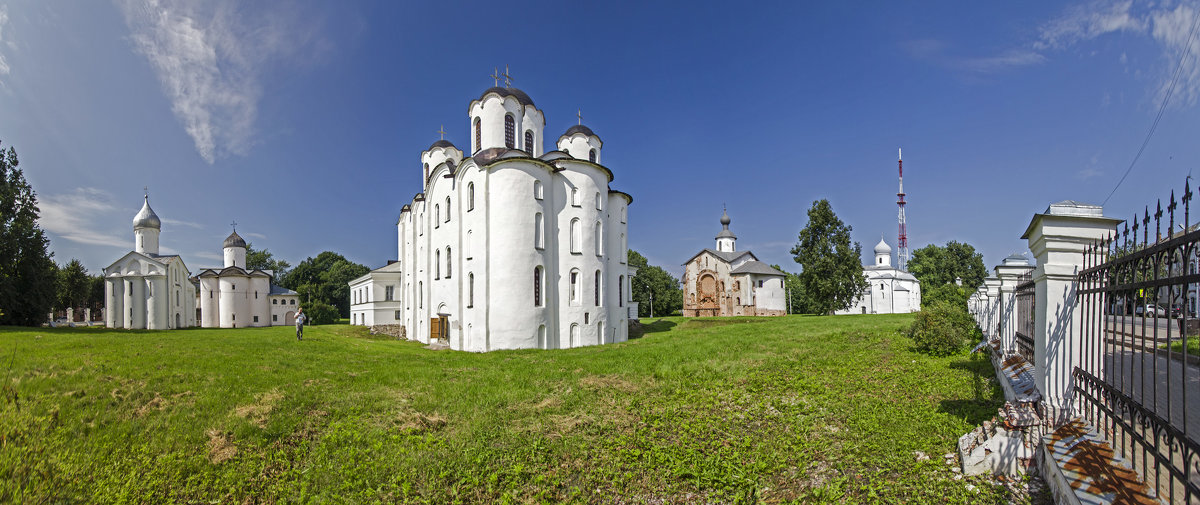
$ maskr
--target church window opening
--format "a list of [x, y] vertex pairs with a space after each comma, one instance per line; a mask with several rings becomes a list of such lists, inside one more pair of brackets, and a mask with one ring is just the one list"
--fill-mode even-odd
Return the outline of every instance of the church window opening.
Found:
[[596, 150], [592, 148], [589, 152], [589, 161], [593, 163], [597, 162], [596, 161]]
[[468, 287], [467, 308], [473, 308], [474, 290], [474, 277], [473, 273], [468, 273]]
[[210, 299], [214, 298], [213, 297], [213, 291], [211, 290], [209, 290], [210, 295]]
[[273, 322], [277, 322], [278, 320], [278, 316], [279, 315], [276, 314], [272, 315], [272, 320]]
[[758, 282], [758, 287], [760, 288], [764, 287], [764, 281], [760, 280]]
[[296, 300], [294, 299], [293, 298], [290, 302], [291, 305], [296, 305]]
[[450, 198], [448, 195], [445, 200], [445, 205], [447, 211], [445, 217], [445, 222], [450, 222], [451, 218], [451, 207]]
[[534, 154], [533, 134], [531, 130], [526, 130], [524, 137], [524, 143], [525, 149], [530, 155]]
[[452, 270], [452, 252], [451, 247], [447, 246], [446, 251], [446, 277], [447, 279], [451, 278]]
[[[620, 233], [620, 238], [619, 242], [621, 246], [621, 251], [626, 251], [627, 249], [625, 246], [625, 235]], [[619, 254], [620, 263], [625, 264], [626, 262], [626, 254], [624, 253]], [[707, 256], [706, 258], [706, 266], [707, 264]]]
[[505, 132], [505, 146], [510, 149], [515, 149], [515, 120], [511, 114], [506, 114], [504, 122]]
[[588, 324], [590, 321], [590, 313], [585, 312], [584, 315], [584, 324]]
[[579, 192], [577, 188], [572, 188], [571, 195], [571, 205], [578, 207], [580, 206], [579, 196]]
[[569, 275], [569, 300], [572, 305], [578, 305], [580, 301], [579, 290], [579, 270], [573, 269]]
[[624, 277], [623, 275], [618, 277], [618, 306], [623, 308]]
[[394, 319], [399, 320], [403, 317], [402, 316], [401, 311], [397, 310], [394, 315]]
[[474, 182], [469, 182], [467, 189], [468, 198], [467, 207], [467, 211], [471, 211], [474, 209], [475, 195], [475, 191]]
[[573, 218], [570, 224], [570, 235], [571, 253], [581, 253], [582, 248], [581, 245], [581, 226], [578, 218]]
[[253, 322], [258, 323], [259, 321], [259, 316], [253, 316]]
[[534, 305], [540, 307], [542, 304], [541, 295], [542, 273], [542, 267], [539, 266], [534, 269], [533, 293], [534, 297]]
[[478, 152], [481, 147], [481, 122], [480, 118], [476, 117], [474, 121], [474, 147], [473, 152]]
[[464, 257], [467, 259], [471, 259], [472, 257], [471, 249], [473, 232], [470, 230], [467, 231], [464, 243]]
[[274, 300], [272, 300], [272, 305], [276, 305], [278, 304], [278, 300], [276, 299]]
[[544, 249], [544, 218], [541, 212], [535, 214], [534, 244], [536, 249]]
[[429, 176], [429, 165], [430, 164], [427, 163], [423, 164], [424, 172], [424, 179], [427, 183], [428, 182]]
[[385, 301], [392, 301], [394, 296], [394, 287], [392, 286], [386, 286], [385, 289]]
[[601, 304], [600, 288], [601, 284], [601, 273], [600, 269], [595, 271], [594, 286], [594, 304], [599, 307]]
[[440, 273], [441, 267], [441, 250], [435, 250], [435, 257], [434, 262], [435, 274], [434, 279], [440, 279], [441, 277]]
[[543, 200], [543, 186], [541, 182], [534, 180], [534, 198], [537, 200]]
[[570, 328], [570, 343], [571, 347], [575, 347], [579, 346], [579, 341], [580, 329], [578, 323], [573, 323]]
[[596, 256], [603, 256], [603, 239], [602, 241], [603, 234], [602, 225], [599, 221], [594, 224], [595, 248], [595, 252]]
[[236, 321], [236, 313], [232, 314], [231, 315], [231, 319], [232, 321]]
[[434, 209], [434, 227], [436, 228], [440, 227], [440, 209], [439, 205], [435, 204]]
[[601, 195], [598, 191], [595, 195], [595, 202], [596, 210], [602, 210], [602, 204]]
[[255, 299], [258, 299], [258, 291], [255, 291]]

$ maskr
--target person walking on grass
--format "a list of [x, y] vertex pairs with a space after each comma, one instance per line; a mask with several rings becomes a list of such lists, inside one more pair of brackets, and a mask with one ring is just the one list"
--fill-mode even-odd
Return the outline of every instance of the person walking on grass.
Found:
[[297, 314], [295, 318], [296, 332], [297, 340], [302, 340], [303, 330], [304, 323], [306, 322], [307, 318], [303, 313], [303, 309], [299, 307]]

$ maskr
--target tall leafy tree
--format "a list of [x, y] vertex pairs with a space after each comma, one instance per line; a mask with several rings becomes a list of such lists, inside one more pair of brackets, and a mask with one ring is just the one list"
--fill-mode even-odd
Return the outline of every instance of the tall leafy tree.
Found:
[[62, 309], [86, 307], [92, 286], [92, 279], [85, 268], [79, 260], [73, 258], [65, 265], [58, 269], [58, 293], [56, 307]]
[[809, 223], [800, 231], [798, 242], [790, 251], [802, 269], [799, 278], [807, 303], [806, 312], [825, 314], [849, 308], [857, 297], [867, 288], [867, 282], [862, 269], [861, 258], [861, 245], [850, 240], [851, 227], [845, 224], [836, 216], [827, 200], [823, 199], [814, 202], [808, 213]]
[[787, 271], [778, 265], [770, 265], [774, 268], [785, 274], [784, 286], [787, 308], [790, 314], [799, 314], [803, 312], [807, 304], [804, 298], [804, 292], [802, 284], [798, 275]]
[[287, 261], [280, 259], [276, 259], [270, 251], [266, 249], [259, 250], [254, 248], [252, 243], [247, 243], [246, 262], [248, 268], [253, 269], [269, 270], [273, 271], [273, 277], [272, 281], [278, 284], [287, 273], [291, 265]]
[[310, 257], [301, 262], [281, 279], [280, 285], [296, 291], [300, 294], [302, 303], [319, 302], [336, 308], [341, 317], [350, 317], [350, 294], [348, 282], [369, 272], [369, 268], [363, 265], [351, 262], [339, 254], [327, 250], [315, 257]]
[[649, 265], [645, 257], [630, 248], [627, 254], [627, 261], [629, 265], [638, 268], [637, 273], [631, 280], [632, 299], [639, 304], [638, 309], [639, 317], [649, 317], [652, 312], [656, 316], [667, 316], [681, 310], [683, 305], [683, 296], [679, 280], [671, 275], [661, 267]]
[[20, 169], [16, 152], [11, 146], [7, 151], [0, 150], [0, 325], [37, 325], [44, 321], [57, 298], [57, 278], [56, 267], [48, 250], [48, 239], [37, 223], [39, 211], [35, 192], [25, 179]]
[[[923, 295], [932, 293], [932, 289], [945, 284], [955, 283], [957, 278], [961, 278], [963, 287], [969, 290], [973, 290], [980, 286], [987, 275], [987, 270], [983, 262], [981, 253], [976, 252], [975, 248], [969, 244], [950, 240], [944, 247], [931, 244], [914, 251], [908, 263], [908, 269], [921, 283]], [[926, 303], [923, 296], [922, 304]]]

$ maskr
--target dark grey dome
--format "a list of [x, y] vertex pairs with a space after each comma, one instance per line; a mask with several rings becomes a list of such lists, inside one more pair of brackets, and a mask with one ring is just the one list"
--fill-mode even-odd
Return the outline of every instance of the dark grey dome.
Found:
[[727, 227], [731, 222], [731, 220], [727, 213], [727, 211], [723, 210], [723, 214], [720, 220], [720, 222], [723, 226]]
[[244, 248], [248, 247], [245, 240], [241, 237], [234, 231], [224, 241], [223, 248], [237, 247]]
[[431, 150], [437, 148], [456, 147], [452, 143], [448, 141], [443, 139], [444, 140], [439, 140], [434, 142], [427, 150]]
[[133, 220], [133, 225], [134, 229], [147, 228], [161, 229], [161, 222], [159, 218], [150, 207], [148, 203], [148, 195], [144, 201], [144, 205]]
[[528, 95], [522, 91], [516, 88], [497, 87], [499, 86], [490, 88], [481, 94], [480, 99], [490, 93], [496, 93], [502, 97], [511, 96], [518, 100], [522, 105], [534, 106], [534, 103]]
[[572, 126], [561, 136], [568, 137], [576, 133], [581, 133], [588, 136], [597, 136], [591, 129], [586, 126], [579, 124]]

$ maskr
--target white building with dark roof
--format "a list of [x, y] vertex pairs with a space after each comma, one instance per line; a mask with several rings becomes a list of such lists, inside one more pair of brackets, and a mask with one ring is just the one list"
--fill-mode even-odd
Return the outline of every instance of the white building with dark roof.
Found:
[[135, 249], [102, 270], [105, 280], [105, 314], [107, 326], [113, 328], [162, 330], [196, 326], [194, 306], [195, 300], [195, 287], [189, 280], [189, 271], [179, 255], [159, 255], [160, 219], [149, 206], [147, 194], [142, 208], [133, 219]]
[[683, 315], [688, 317], [709, 316], [774, 316], [786, 314], [786, 301], [784, 285], [785, 274], [758, 259], [751, 251], [736, 251], [736, 236], [729, 230], [730, 218], [724, 211], [720, 221], [723, 229], [716, 237], [716, 250], [705, 248], [685, 263]]
[[201, 327], [227, 328], [272, 326], [293, 324], [299, 301], [298, 293], [272, 284], [273, 271], [249, 268], [246, 262], [247, 243], [234, 230], [223, 242], [224, 267], [202, 268], [194, 279], [199, 285], [197, 308], [197, 317]]
[[875, 261], [871, 264], [862, 266], [868, 282], [868, 288], [849, 309], [835, 312], [835, 314], [886, 314], [916, 312], [921, 310], [921, 290], [919, 281], [910, 273], [892, 266], [891, 259], [892, 250], [882, 237], [874, 249]]
[[544, 144], [545, 116], [528, 95], [516, 88], [495, 86], [468, 104], [470, 136], [469, 156], [447, 140], [439, 140], [421, 153], [421, 191], [401, 208], [397, 224], [397, 261], [350, 282], [352, 325], [401, 325], [409, 339], [428, 343], [437, 338], [456, 350], [481, 351], [529, 348], [556, 349], [627, 341], [631, 269], [626, 263], [628, 194], [612, 189], [613, 172], [602, 164], [602, 140], [582, 123], [570, 127], [549, 150]]

